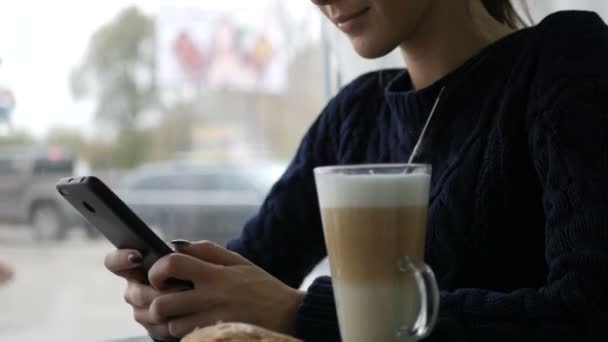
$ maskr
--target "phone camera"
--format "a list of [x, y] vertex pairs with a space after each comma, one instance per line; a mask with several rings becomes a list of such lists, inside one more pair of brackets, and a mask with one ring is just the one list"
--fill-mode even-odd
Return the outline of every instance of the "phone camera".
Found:
[[91, 205], [86, 202], [82, 202], [83, 206], [89, 211], [92, 213], [95, 213], [96, 211]]

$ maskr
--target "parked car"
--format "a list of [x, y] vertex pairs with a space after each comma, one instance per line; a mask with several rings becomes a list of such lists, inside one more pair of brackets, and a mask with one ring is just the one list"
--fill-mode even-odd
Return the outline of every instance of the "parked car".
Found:
[[245, 222], [256, 213], [272, 184], [277, 180], [284, 169], [284, 165], [275, 163], [246, 163], [170, 161], [145, 165], [125, 175], [116, 191], [121, 198], [147, 223], [155, 229], [165, 239], [181, 238], [195, 240], [210, 240], [222, 245], [239, 234]]
[[29, 146], [25, 147], [6, 147], [0, 149], [0, 222], [8, 223], [27, 224], [31, 227], [34, 239], [39, 240], [55, 240], [64, 238], [70, 228], [77, 226], [84, 227], [84, 221], [77, 212], [62, 199], [55, 189], [55, 185], [59, 178], [69, 176], [74, 173], [75, 161], [74, 155], [66, 149], [58, 146]]

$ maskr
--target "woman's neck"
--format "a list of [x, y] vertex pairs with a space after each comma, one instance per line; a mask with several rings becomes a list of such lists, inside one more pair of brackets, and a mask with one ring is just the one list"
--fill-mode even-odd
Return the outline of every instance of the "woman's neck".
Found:
[[513, 32], [511, 28], [495, 20], [485, 9], [480, 0], [460, 1], [438, 1], [438, 6], [432, 6], [425, 20], [409, 38], [400, 45], [401, 52], [409, 72], [413, 88], [418, 89], [426, 87], [447, 74], [461, 65], [491, 43]]

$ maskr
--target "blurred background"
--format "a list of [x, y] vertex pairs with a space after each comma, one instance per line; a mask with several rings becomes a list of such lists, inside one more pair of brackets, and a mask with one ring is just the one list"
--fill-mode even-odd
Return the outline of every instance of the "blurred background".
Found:
[[[322, 18], [310, 1], [255, 0], [194, 1], [162, 0], [109, 0], [102, 2], [24, 0], [0, 4], [0, 341], [98, 341], [146, 334], [132, 319], [130, 308], [121, 300], [125, 283], [103, 269], [103, 256], [113, 248], [55, 193], [54, 185], [60, 177], [93, 174], [103, 179], [163, 238], [209, 239], [221, 244], [238, 235], [245, 221], [256, 211], [275, 180], [282, 174], [306, 130], [338, 88], [365, 71], [386, 67], [404, 67], [397, 53], [372, 61], [362, 60], [351, 51], [349, 42]], [[607, 17], [608, 4], [600, 1], [531, 0], [527, 2], [534, 23], [553, 11], [572, 8], [594, 10]], [[326, 265], [320, 265], [308, 279], [328, 271]]]

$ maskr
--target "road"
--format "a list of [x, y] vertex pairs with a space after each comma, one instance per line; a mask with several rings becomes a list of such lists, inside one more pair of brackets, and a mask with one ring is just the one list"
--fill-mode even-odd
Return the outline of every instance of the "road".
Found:
[[[0, 341], [24, 342], [39, 341], [102, 341], [146, 334], [145, 330], [132, 320], [130, 308], [123, 302], [122, 295], [125, 285], [124, 281], [112, 275], [103, 268], [103, 259], [106, 252], [113, 248], [106, 240], [90, 241], [76, 231], [65, 241], [56, 243], [38, 244], [31, 241], [27, 227], [17, 227], [0, 224], [0, 259], [16, 267], [16, 278], [10, 283], [0, 289]], [[304, 287], [316, 276], [328, 273], [327, 265], [323, 264], [306, 279]]]
[[129, 309], [122, 299], [122, 292], [125, 285], [123, 280], [113, 276], [103, 268], [103, 258], [106, 252], [111, 250], [111, 246], [103, 240], [91, 242], [78, 235], [60, 243], [36, 244], [31, 241], [26, 227], [0, 226], [0, 258], [16, 267], [16, 276], [13, 282], [0, 289], [0, 341], [101, 341], [114, 338], [141, 335], [146, 332], [133, 321]]

